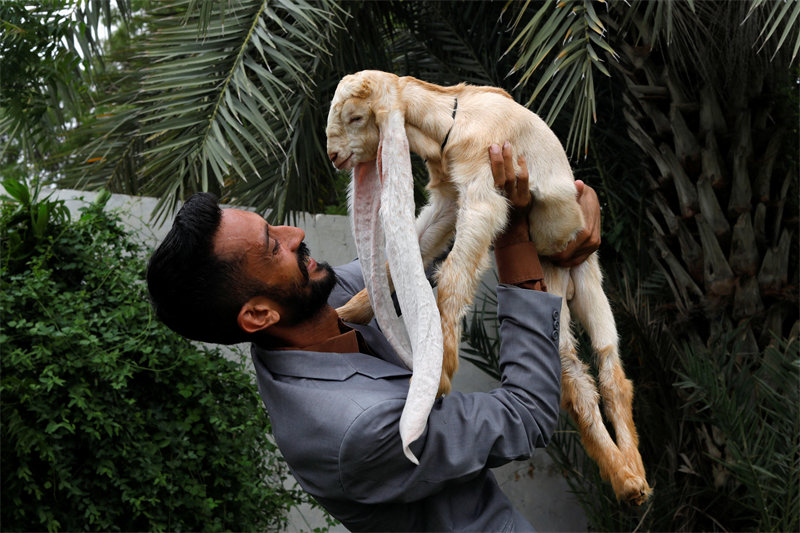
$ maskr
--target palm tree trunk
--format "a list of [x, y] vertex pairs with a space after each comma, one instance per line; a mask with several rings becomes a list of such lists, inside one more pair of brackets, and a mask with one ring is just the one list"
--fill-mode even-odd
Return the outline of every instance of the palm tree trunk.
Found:
[[[711, 347], [722, 332], [741, 327], [741, 343], [736, 352], [749, 354], [769, 344], [774, 336], [785, 337], [798, 328], [797, 269], [797, 239], [792, 230], [797, 226], [797, 163], [784, 155], [793, 148], [787, 134], [791, 119], [780, 106], [777, 92], [788, 89], [787, 77], [778, 75], [787, 65], [749, 62], [739, 79], [719, 90], [704, 71], [680, 72], [668, 62], [668, 47], [647, 44], [645, 27], [637, 25], [645, 41], [623, 44], [621, 60], [616, 65], [627, 85], [625, 116], [629, 135], [653, 163], [647, 178], [653, 192], [653, 203], [647, 214], [654, 228], [653, 260], [663, 269], [674, 295], [678, 328], [685, 331], [691, 342]], [[727, 61], [725, 57], [706, 55], [708, 62]]]

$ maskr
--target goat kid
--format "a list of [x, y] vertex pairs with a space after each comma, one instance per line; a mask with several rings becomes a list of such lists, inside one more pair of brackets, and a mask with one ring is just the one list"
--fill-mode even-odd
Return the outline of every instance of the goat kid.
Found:
[[[490, 245], [507, 222], [508, 202], [495, 187], [485, 147], [510, 141], [517, 155], [525, 156], [534, 203], [530, 215], [530, 235], [542, 257], [561, 251], [583, 227], [582, 213], [575, 199], [574, 180], [567, 157], [558, 139], [539, 117], [517, 103], [501, 88], [460, 85], [445, 87], [380, 71], [364, 71], [342, 78], [333, 97], [326, 130], [328, 155], [336, 168], [353, 170], [351, 213], [360, 258], [370, 266], [364, 270], [367, 288], [337, 310], [344, 321], [367, 322], [373, 311], [400, 355], [409, 351], [409, 343], [396, 333], [395, 317], [386, 315], [389, 280], [386, 269], [391, 270], [402, 309], [414, 309], [407, 317], [423, 328], [432, 315], [417, 316], [424, 294], [404, 303], [403, 292], [421, 292], [408, 277], [424, 276], [423, 271], [456, 236], [450, 252], [437, 273], [438, 295], [436, 302], [441, 319], [442, 355], [435, 370], [426, 365], [425, 374], [439, 380], [436, 396], [450, 392], [450, 380], [457, 369], [461, 321], [472, 301], [481, 275], [488, 266]], [[562, 364], [562, 405], [575, 420], [588, 454], [598, 463], [602, 476], [610, 481], [618, 499], [639, 505], [651, 495], [638, 449], [638, 438], [632, 415], [633, 389], [621, 366], [616, 328], [608, 300], [602, 289], [602, 277], [596, 253], [579, 266], [564, 269], [542, 260], [547, 290], [563, 297], [560, 325], [559, 348]], [[412, 268], [413, 274], [400, 272], [411, 251], [407, 238], [394, 235], [403, 231], [403, 220], [392, 220], [387, 203], [396, 201], [396, 196], [412, 196], [409, 148], [427, 161], [429, 201], [415, 221], [419, 266]], [[597, 356], [599, 392], [586, 364], [577, 357], [576, 342], [570, 327], [572, 315], [585, 326]], [[414, 429], [404, 437], [404, 447], [420, 435], [434, 398], [418, 401], [414, 382], [423, 381], [415, 357], [407, 362], [415, 367], [407, 402], [414, 400]], [[412, 343], [437, 346], [436, 332], [415, 333], [409, 328]], [[384, 241], [376, 217], [380, 208], [388, 253], [394, 243], [396, 250], [386, 266], [380, 260]], [[600, 396], [616, 435], [616, 444], [605, 427], [599, 407]], [[404, 208], [392, 212], [407, 218], [408, 200]], [[390, 189], [403, 186], [402, 193]], [[381, 181], [387, 182], [380, 194]]]

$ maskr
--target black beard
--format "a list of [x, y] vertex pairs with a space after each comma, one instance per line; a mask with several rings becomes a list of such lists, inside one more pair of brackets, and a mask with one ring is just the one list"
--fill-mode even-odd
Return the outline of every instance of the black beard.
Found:
[[327, 263], [317, 263], [317, 266], [325, 271], [325, 276], [318, 280], [310, 281], [309, 275], [306, 264], [306, 260], [309, 255], [309, 251], [306, 243], [301, 243], [297, 250], [298, 267], [303, 277], [303, 283], [298, 282], [292, 289], [286, 290], [271, 289], [270, 296], [284, 309], [280, 321], [287, 325], [296, 325], [304, 321], [314, 318], [326, 307], [329, 296], [336, 284], [337, 279], [333, 268]]
[[306, 264], [306, 260], [310, 255], [309, 250], [305, 242], [301, 242], [298, 247], [296, 254], [297, 256], [298, 266], [303, 277], [305, 286], [309, 284], [309, 275]]
[[326, 263], [318, 263], [318, 267], [322, 268], [327, 273], [324, 277], [306, 284], [311, 291], [305, 294], [299, 290], [292, 291], [286, 302], [280, 302], [284, 309], [283, 322], [288, 325], [295, 325], [301, 322], [314, 318], [327, 306], [328, 299], [337, 281], [336, 275], [332, 267]]

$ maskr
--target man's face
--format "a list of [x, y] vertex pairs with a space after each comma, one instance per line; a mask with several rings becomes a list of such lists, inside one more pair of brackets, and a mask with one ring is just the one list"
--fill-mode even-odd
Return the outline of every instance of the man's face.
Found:
[[233, 259], [243, 257], [242, 274], [262, 283], [268, 288], [268, 295], [280, 308], [282, 325], [292, 325], [312, 317], [327, 305], [327, 299], [336, 282], [335, 274], [327, 263], [318, 263], [309, 256], [307, 247], [303, 241], [305, 235], [302, 229], [290, 226], [271, 226], [260, 216], [251, 212], [234, 209], [225, 209], [214, 242], [215, 255], [223, 259]]

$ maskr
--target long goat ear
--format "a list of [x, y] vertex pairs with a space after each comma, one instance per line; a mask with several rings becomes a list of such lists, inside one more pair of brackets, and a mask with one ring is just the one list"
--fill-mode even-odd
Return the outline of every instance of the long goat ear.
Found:
[[[405, 250], [406, 259], [421, 256], [415, 234], [409, 241], [409, 235], [403, 235], [399, 238], [394, 228], [399, 225], [414, 228], [413, 187], [411, 191], [411, 209], [407, 209], [408, 195], [404, 185], [413, 182], [411, 173], [409, 148], [404, 126], [404, 118], [401, 112], [390, 113], [385, 111], [375, 115], [380, 132], [380, 138], [376, 162], [374, 166], [375, 174], [371, 182], [365, 182], [363, 173], [353, 174], [359, 177], [360, 202], [371, 203], [372, 214], [359, 216], [361, 223], [369, 221], [370, 255], [370, 270], [364, 274], [375, 316], [387, 338], [406, 365], [413, 369], [413, 347], [410, 341], [408, 322], [397, 315], [389, 289], [389, 282], [382, 257], [386, 258], [393, 276], [398, 299], [403, 291], [397, 284], [397, 277], [406, 266], [399, 266], [389, 250], [400, 248]], [[367, 211], [366, 207], [359, 205], [357, 209], [363, 214]]]
[[399, 181], [406, 172], [406, 163], [410, 167], [410, 152], [408, 140], [405, 130], [405, 119], [401, 111], [390, 111], [373, 108], [372, 110], [375, 115], [375, 120], [380, 132], [380, 138], [377, 157], [377, 167], [381, 183], [385, 182], [387, 172], [399, 177]]
[[385, 236], [386, 253], [411, 348], [413, 363], [413, 374], [405, 407], [400, 420], [400, 430], [403, 450], [408, 459], [419, 464], [409, 446], [423, 434], [438, 389], [442, 368], [443, 340], [440, 314], [430, 286], [425, 275], [415, 225], [414, 187], [408, 139], [406, 135], [404, 115], [400, 109], [392, 109], [381, 126], [381, 141], [379, 151], [378, 167], [382, 183], [380, 215]]

